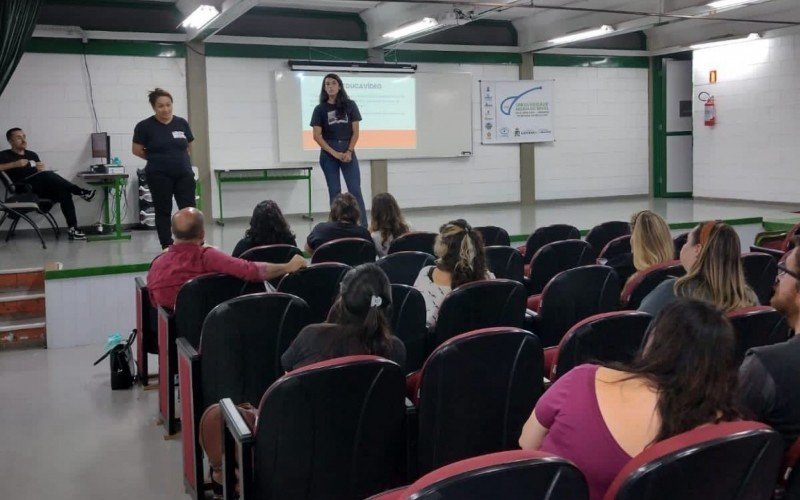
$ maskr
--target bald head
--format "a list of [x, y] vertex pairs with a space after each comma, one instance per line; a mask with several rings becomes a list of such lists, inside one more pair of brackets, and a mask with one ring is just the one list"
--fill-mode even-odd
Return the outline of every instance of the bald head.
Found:
[[203, 213], [198, 209], [191, 207], [187, 207], [176, 212], [172, 217], [171, 223], [172, 231], [176, 242], [180, 242], [187, 243], [191, 242], [202, 243], [204, 236], [204, 220]]

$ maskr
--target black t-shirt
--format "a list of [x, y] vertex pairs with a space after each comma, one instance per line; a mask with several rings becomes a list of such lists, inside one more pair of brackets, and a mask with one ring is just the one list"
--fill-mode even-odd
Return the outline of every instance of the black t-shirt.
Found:
[[191, 162], [187, 148], [194, 138], [187, 121], [175, 115], [168, 125], [158, 121], [154, 115], [136, 124], [132, 141], [145, 147], [147, 155], [147, 168], [174, 172], [183, 169], [191, 170]]
[[359, 109], [354, 101], [351, 100], [346, 103], [344, 114], [338, 116], [337, 110], [335, 106], [326, 102], [316, 106], [313, 112], [310, 126], [320, 126], [322, 129], [322, 136], [326, 141], [333, 140], [342, 140], [349, 141], [353, 135], [352, 128], [352, 122], [357, 122], [362, 120]]
[[315, 249], [319, 246], [325, 243], [336, 239], [357, 237], [372, 242], [371, 236], [368, 230], [361, 225], [337, 221], [338, 222], [323, 222], [316, 225], [307, 238], [307, 243], [311, 249]]
[[[331, 335], [335, 335], [341, 326], [337, 324], [327, 323], [307, 325], [298, 335], [281, 357], [281, 364], [284, 370], [289, 371], [314, 363], [337, 357], [366, 354], [365, 352], [352, 352], [345, 346], [331, 345]], [[401, 369], [405, 370], [406, 351], [405, 346], [400, 339], [393, 335], [390, 338], [389, 351], [382, 356], [400, 365]]]
[[[20, 155], [10, 149], [0, 151], [0, 164], [5, 164], [17, 161], [23, 158], [35, 162], [40, 162], [39, 156], [34, 152], [27, 150], [25, 150], [23, 155]], [[14, 183], [22, 182], [27, 178], [37, 173], [38, 172], [34, 164], [28, 166], [11, 168], [4, 171]]]
[[233, 257], [238, 257], [247, 250], [260, 246], [274, 244], [288, 244], [296, 247], [296, 240], [294, 236], [287, 241], [276, 241], [269, 243], [259, 243], [246, 236], [238, 242], [233, 251], [232, 254]]

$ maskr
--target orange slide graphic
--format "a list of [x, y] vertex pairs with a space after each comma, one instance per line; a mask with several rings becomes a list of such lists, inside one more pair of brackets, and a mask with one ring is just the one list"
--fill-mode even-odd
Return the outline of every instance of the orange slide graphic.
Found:
[[[415, 130], [360, 130], [359, 139], [357, 145], [357, 149], [415, 149], [417, 146], [417, 134]], [[313, 139], [313, 135], [311, 130], [305, 130], [303, 133], [303, 149], [308, 150], [318, 149], [319, 147]]]

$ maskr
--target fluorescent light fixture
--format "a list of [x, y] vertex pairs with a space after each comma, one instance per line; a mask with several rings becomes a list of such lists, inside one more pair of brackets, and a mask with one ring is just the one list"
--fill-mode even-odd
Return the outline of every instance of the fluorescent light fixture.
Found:
[[744, 37], [729, 38], [723, 40], [708, 42], [690, 45], [690, 48], [694, 50], [716, 47], [746, 41], [750, 41], [759, 39], [762, 37], [757, 33], [750, 33], [748, 36]]
[[611, 25], [602, 25], [601, 27], [593, 29], [581, 31], [569, 34], [549, 40], [547, 42], [558, 45], [562, 44], [566, 44], [574, 42], [599, 37], [614, 32], [615, 30]]
[[296, 60], [289, 60], [288, 65], [292, 71], [342, 72], [353, 73], [415, 73], [418, 65], [410, 64], [373, 63], [357, 62], [321, 61]]
[[717, 0], [707, 4], [706, 6], [712, 9], [725, 9], [727, 8], [743, 6], [747, 4], [754, 3], [759, 0]]
[[433, 29], [440, 25], [436, 19], [430, 17], [426, 17], [418, 21], [408, 24], [407, 24], [384, 34], [382, 38], [397, 39], [401, 38]]
[[197, 9], [192, 12], [181, 24], [182, 27], [199, 29], [203, 27], [213, 19], [219, 15], [219, 11], [216, 7], [209, 5], [200, 5]]

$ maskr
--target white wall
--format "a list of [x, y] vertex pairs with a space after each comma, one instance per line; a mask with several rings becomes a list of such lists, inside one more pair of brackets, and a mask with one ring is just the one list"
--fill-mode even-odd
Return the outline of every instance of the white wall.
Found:
[[[693, 63], [694, 98], [693, 103], [694, 135], [694, 196], [782, 202], [796, 202], [798, 195], [798, 158], [800, 154], [798, 135], [800, 128], [800, 35], [796, 34], [694, 51]], [[713, 127], [704, 126], [704, 105], [696, 97], [702, 90], [714, 95], [717, 113], [717, 124]], [[710, 70], [717, 70], [717, 84], [707, 84]]]
[[[82, 55], [26, 53], [22, 58], [7, 87], [0, 97], [0, 128], [3, 134], [9, 128], [17, 126], [26, 130], [29, 148], [37, 153], [49, 169], [57, 169], [61, 176], [80, 185], [76, 173], [86, 170], [91, 163], [90, 134], [95, 131], [86, 70]], [[147, 91], [157, 86], [167, 89], [174, 97], [176, 114], [186, 117], [185, 61], [181, 58], [168, 58], [88, 55], [87, 61], [91, 76], [95, 104], [100, 130], [110, 133], [112, 154], [119, 157], [131, 176], [127, 193], [128, 201], [126, 222], [138, 222], [135, 170], [144, 166], [144, 161], [131, 155], [132, 132], [136, 123], [153, 113], [147, 99]], [[88, 224], [98, 221], [101, 203], [99, 195], [90, 205], [75, 198], [79, 224]], [[64, 223], [60, 210], [56, 209], [57, 218]], [[3, 150], [9, 145], [3, 141]]]
[[600, 68], [535, 66], [534, 78], [538, 80], [555, 79], [553, 107], [555, 142], [535, 144], [536, 200], [647, 194], [649, 161], [648, 140], [648, 70], [633, 68]]

